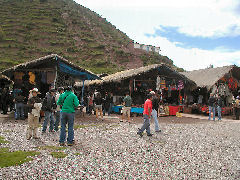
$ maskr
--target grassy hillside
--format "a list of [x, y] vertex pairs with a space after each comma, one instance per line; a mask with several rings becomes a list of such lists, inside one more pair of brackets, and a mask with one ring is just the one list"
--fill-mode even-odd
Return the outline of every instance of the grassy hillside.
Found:
[[75, 63], [96, 73], [113, 73], [123, 69], [137, 67], [148, 64], [164, 62], [173, 65], [172, 61], [166, 57], [153, 53], [147, 53], [144, 51], [134, 49], [132, 41], [128, 36], [97, 14], [71, 0], [0, 0], [0, 70], [7, 68], [20, 63], [54, 53], [58, 54]]

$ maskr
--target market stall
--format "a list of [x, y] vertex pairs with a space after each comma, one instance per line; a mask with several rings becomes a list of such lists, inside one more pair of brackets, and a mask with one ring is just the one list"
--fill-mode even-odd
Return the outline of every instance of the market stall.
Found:
[[24, 63], [5, 70], [2, 73], [10, 78], [14, 83], [14, 88], [21, 89], [26, 97], [28, 96], [29, 90], [33, 88], [33, 87], [37, 87], [41, 92], [41, 96], [45, 96], [46, 92], [48, 92], [50, 87], [56, 87], [73, 86], [76, 81], [83, 81], [88, 80], [99, 79], [99, 77], [89, 71], [86, 70], [73, 64], [62, 57], [55, 54], [53, 54], [41, 58]]
[[187, 102], [185, 104], [184, 111], [188, 113], [201, 113], [208, 114], [208, 99], [211, 92], [215, 96], [219, 96], [223, 99], [224, 105], [222, 109], [222, 115], [231, 115], [233, 111], [233, 104], [235, 97], [239, 95], [240, 89], [240, 68], [234, 65], [230, 65], [232, 66], [227, 66], [215, 68], [210, 68], [199, 70], [192, 71], [188, 72], [181, 73], [196, 83], [198, 87], [194, 90], [187, 93], [185, 98]]
[[[141, 114], [143, 111], [143, 105], [147, 95], [152, 89], [160, 95], [161, 102], [165, 107], [167, 103], [170, 107], [171, 111], [170, 115], [176, 115], [176, 109], [179, 109], [178, 105], [182, 104], [184, 94], [186, 90], [194, 89], [195, 83], [179, 73], [168, 66], [164, 64], [155, 64], [151, 65], [134, 69], [123, 71], [104, 77], [100, 80], [86, 81], [85, 86], [89, 90], [95, 90], [95, 89], [103, 94], [106, 92], [112, 92], [115, 98], [114, 104], [113, 111], [119, 113], [121, 104], [121, 100], [118, 100], [124, 97], [126, 91], [130, 92], [133, 101], [132, 108], [131, 112]], [[75, 83], [76, 86], [80, 87], [83, 85], [80, 83]], [[175, 106], [178, 108], [171, 108]]]

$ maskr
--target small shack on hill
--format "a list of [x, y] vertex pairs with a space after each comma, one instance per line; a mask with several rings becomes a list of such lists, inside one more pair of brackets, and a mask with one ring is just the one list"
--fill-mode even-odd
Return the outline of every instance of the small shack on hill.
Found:
[[[171, 104], [177, 104], [181, 103], [179, 97], [184, 95], [184, 89], [192, 89], [195, 87], [195, 83], [187, 78], [183, 75], [172, 69], [165, 64], [155, 64], [147, 66], [123, 71], [104, 77], [100, 80], [86, 81], [85, 86], [90, 92], [96, 89], [104, 94], [107, 92], [112, 92], [116, 98], [116, 103], [119, 103], [117, 98], [124, 96], [127, 90], [133, 98], [133, 103], [137, 106], [142, 106], [147, 93], [151, 90], [158, 91], [161, 96], [162, 96], [162, 100]], [[81, 87], [83, 83], [76, 83], [76, 87]]]
[[62, 57], [55, 54], [50, 54], [52, 55], [45, 56], [35, 60], [20, 64], [8, 69], [4, 70], [2, 73], [10, 78], [14, 83], [14, 88], [21, 88], [23, 92], [28, 93], [33, 87], [37, 87], [44, 96], [47, 91], [48, 92], [49, 88], [54, 87], [56, 88], [62, 86], [73, 86], [76, 81], [81, 81], [99, 79], [99, 77], [91, 72], [80, 67], [75, 65]]

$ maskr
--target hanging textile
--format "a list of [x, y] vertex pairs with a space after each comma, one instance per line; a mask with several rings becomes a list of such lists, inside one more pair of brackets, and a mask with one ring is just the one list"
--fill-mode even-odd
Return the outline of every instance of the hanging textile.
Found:
[[161, 87], [161, 83], [160, 85], [161, 81], [161, 80], [159, 76], [157, 76], [156, 86], [156, 90], [159, 91]]
[[166, 82], [164, 78], [161, 78], [160, 81], [160, 87], [161, 89], [165, 89], [166, 87]]
[[224, 84], [220, 84], [218, 88], [218, 94], [221, 96], [225, 96], [226, 92], [226, 86]]
[[138, 90], [136, 88], [136, 82], [134, 78], [134, 85], [133, 83], [134, 87], [134, 91]]
[[31, 72], [27, 73], [29, 74], [29, 83], [33, 84], [33, 85], [37, 84], [35, 82], [35, 74]]
[[217, 91], [218, 89], [216, 85], [214, 85], [212, 89], [212, 94], [217, 94]]
[[24, 74], [23, 72], [14, 72], [14, 79], [17, 80], [22, 80], [22, 78]]
[[233, 90], [233, 91], [237, 89], [237, 82], [234, 78], [230, 77], [232, 78], [229, 78], [228, 82], [230, 83], [228, 83], [229, 89]]
[[47, 84], [53, 84], [55, 79], [55, 72], [51, 71], [50, 71], [48, 72], [47, 73]]
[[46, 72], [41, 72], [41, 82], [45, 84], [47, 83], [47, 79], [46, 76], [47, 78]]
[[179, 80], [178, 83], [178, 90], [184, 89], [184, 82], [181, 80]]

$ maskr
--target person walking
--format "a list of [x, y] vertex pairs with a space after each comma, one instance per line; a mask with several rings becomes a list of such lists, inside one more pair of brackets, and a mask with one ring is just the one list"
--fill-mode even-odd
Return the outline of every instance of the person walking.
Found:
[[141, 138], [143, 135], [144, 130], [146, 130], [147, 134], [147, 136], [151, 136], [154, 134], [151, 134], [150, 129], [150, 120], [152, 109], [152, 94], [148, 94], [147, 97], [147, 99], [144, 104], [144, 109], [143, 114], [144, 122], [141, 128], [139, 128], [137, 134], [140, 135]]
[[35, 88], [30, 91], [29, 98], [27, 103], [28, 111], [29, 109], [28, 118], [28, 123], [27, 132], [26, 134], [27, 140], [30, 140], [31, 137], [38, 139], [39, 137], [37, 135], [39, 121], [41, 106], [42, 108], [41, 99], [37, 96], [39, 93], [39, 92], [37, 88]]
[[216, 100], [214, 96], [213, 97], [213, 93], [211, 93], [208, 101], [209, 107], [209, 116], [208, 120], [211, 120], [211, 111], [213, 114], [213, 119], [215, 122], [215, 110]]
[[2, 92], [1, 97], [2, 111], [3, 111], [2, 114], [7, 114], [8, 110], [9, 95], [9, 92], [7, 88], [5, 87]]
[[108, 107], [108, 115], [109, 117], [112, 111], [113, 101], [113, 94], [112, 93], [108, 93], [106, 99], [106, 100]]
[[16, 96], [13, 101], [15, 102], [15, 104], [16, 110], [15, 108], [16, 113], [15, 114], [15, 119], [17, 120], [21, 120], [19, 119], [23, 120], [25, 119], [24, 114], [24, 104], [25, 98], [22, 94], [22, 92], [18, 92], [16, 95]]
[[[57, 132], [59, 129], [59, 124], [61, 117], [61, 109], [60, 105], [57, 105], [55, 116], [55, 120], [54, 127], [55, 132]], [[64, 89], [63, 87], [59, 87], [55, 97], [55, 102], [57, 102], [61, 94], [64, 93]]]
[[47, 126], [49, 121], [50, 121], [50, 123], [49, 132], [53, 132], [54, 124], [54, 109], [56, 109], [55, 93], [56, 91], [55, 89], [51, 89], [49, 90], [51, 91], [47, 92], [42, 105], [42, 109], [44, 112], [45, 117], [44, 120], [43, 124], [42, 133], [46, 133]]
[[90, 91], [88, 98], [88, 108], [87, 113], [90, 115], [92, 115], [93, 107], [93, 95]]
[[103, 100], [100, 93], [99, 92], [95, 94], [97, 95], [95, 96], [93, 102], [94, 100], [94, 105], [96, 113], [96, 117], [98, 120], [98, 115], [100, 111], [100, 115], [103, 121], [103, 113], [102, 108], [103, 110], [102, 103], [103, 105]]
[[223, 105], [223, 101], [220, 95], [218, 95], [217, 102], [217, 106], [218, 118], [219, 122], [222, 118], [221, 113]]
[[59, 105], [62, 107], [61, 110], [61, 124], [60, 137], [60, 141], [59, 139], [60, 146], [64, 146], [65, 145], [66, 135], [66, 124], [68, 124], [68, 135], [67, 142], [68, 146], [72, 146], [74, 142], [74, 127], [75, 111], [75, 107], [76, 109], [79, 105], [79, 101], [76, 95], [73, 93], [72, 88], [71, 86], [68, 86], [63, 94], [61, 94], [57, 102], [57, 105]]
[[126, 92], [126, 95], [123, 100], [124, 105], [122, 109], [122, 118], [121, 122], [125, 121], [124, 120], [124, 116], [127, 116], [128, 118], [128, 122], [130, 123], [131, 108], [132, 103], [132, 99], [129, 94], [129, 92]]
[[235, 106], [235, 112], [236, 120], [239, 120], [240, 108], [240, 96], [238, 96], [236, 97]]
[[155, 132], [161, 132], [161, 130], [159, 128], [159, 124], [157, 116], [157, 114], [159, 106], [160, 99], [158, 98], [156, 93], [153, 91], [151, 91], [150, 94], [152, 94], [153, 98], [152, 99], [152, 111], [151, 116], [154, 120], [155, 124]]
[[112, 107], [113, 98], [111, 94], [112, 93], [106, 92], [105, 98], [104, 109], [104, 115], [107, 111], [108, 115], [109, 116], [110, 116]]

